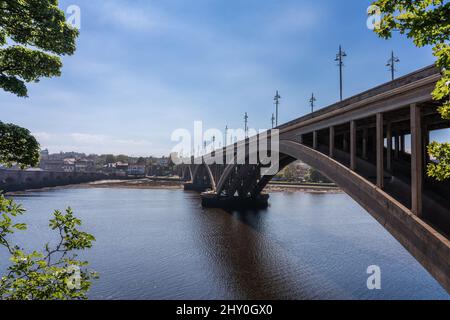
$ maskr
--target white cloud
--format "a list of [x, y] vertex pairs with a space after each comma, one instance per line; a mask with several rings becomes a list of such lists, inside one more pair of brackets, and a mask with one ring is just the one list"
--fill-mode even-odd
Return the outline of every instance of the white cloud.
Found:
[[295, 33], [308, 31], [319, 25], [321, 20], [325, 19], [324, 15], [324, 11], [314, 7], [305, 5], [297, 5], [295, 6], [289, 6], [271, 16], [267, 26], [268, 32], [275, 33], [282, 35], [282, 33]]
[[106, 154], [124, 154], [140, 156], [159, 155], [158, 150], [154, 150], [153, 145], [150, 141], [141, 139], [124, 139], [113, 136], [85, 133], [73, 133], [57, 134], [45, 132], [38, 132], [33, 134], [41, 145], [41, 148], [50, 150], [50, 152], [71, 151], [87, 153]]
[[167, 18], [163, 16], [161, 11], [153, 6], [151, 6], [147, 3], [144, 7], [138, 8], [137, 6], [125, 5], [121, 5], [117, 3], [109, 2], [105, 2], [98, 6], [98, 10], [101, 11], [102, 22], [112, 25], [119, 26], [123, 28], [135, 31], [146, 31], [159, 29], [167, 26]]

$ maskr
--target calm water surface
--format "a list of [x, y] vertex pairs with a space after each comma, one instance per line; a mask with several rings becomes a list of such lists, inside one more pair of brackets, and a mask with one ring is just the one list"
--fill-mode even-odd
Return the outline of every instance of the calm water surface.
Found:
[[[90, 292], [90, 298], [95, 299], [372, 299], [450, 299], [449, 295], [438, 284], [397, 242], [358, 205], [344, 194], [275, 193], [271, 195], [271, 207], [264, 211], [230, 212], [201, 208], [198, 194], [175, 190], [85, 189], [61, 189], [49, 191], [28, 193], [16, 199], [28, 209], [26, 216], [20, 219], [29, 224], [29, 232], [17, 238], [25, 248], [36, 249], [35, 245], [48, 241], [52, 238], [47, 226], [52, 211], [70, 205], [84, 222], [84, 229], [97, 237], [94, 248], [82, 255], [100, 275]], [[371, 265], [379, 265], [382, 271], [382, 291], [367, 290], [367, 268]], [[4, 266], [6, 257], [2, 251], [0, 262]]]

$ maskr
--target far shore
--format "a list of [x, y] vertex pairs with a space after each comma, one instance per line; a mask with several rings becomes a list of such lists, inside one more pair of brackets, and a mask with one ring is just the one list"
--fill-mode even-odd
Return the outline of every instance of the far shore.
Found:
[[[134, 189], [153, 189], [176, 190], [183, 189], [183, 181], [176, 179], [163, 179], [141, 178], [143, 179], [127, 180], [103, 180], [94, 182], [72, 185], [54, 187], [31, 190], [12, 192], [6, 194], [19, 196], [28, 192], [41, 192], [50, 190], [61, 189], [100, 188]], [[290, 192], [321, 193], [341, 193], [342, 191], [336, 186], [328, 184], [298, 184], [278, 182], [274, 182], [269, 185], [263, 190], [268, 193]]]

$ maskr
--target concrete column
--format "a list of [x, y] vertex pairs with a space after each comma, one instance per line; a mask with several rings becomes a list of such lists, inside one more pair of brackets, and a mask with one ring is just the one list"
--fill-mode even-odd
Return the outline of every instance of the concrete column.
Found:
[[384, 143], [383, 114], [379, 112], [376, 116], [376, 134], [377, 164], [377, 185], [380, 189], [384, 187]]
[[313, 133], [313, 149], [316, 150], [318, 149], [318, 133], [319, 132], [315, 131]]
[[394, 156], [397, 161], [399, 159], [400, 145], [400, 137], [398, 132], [399, 131], [395, 132], [395, 149]]
[[335, 143], [335, 128], [336, 127], [332, 126], [330, 128], [329, 146], [329, 155], [332, 159], [334, 157]]
[[362, 151], [362, 158], [366, 160], [367, 160], [368, 156], [367, 158], [368, 139], [368, 130], [366, 127], [363, 131]]
[[390, 171], [392, 170], [392, 127], [390, 123], [388, 123], [387, 126], [387, 170]]
[[303, 144], [303, 136], [301, 133], [299, 136], [299, 143], [302, 144]]
[[356, 121], [351, 121], [350, 124], [350, 166], [351, 170], [355, 171], [356, 169], [356, 151], [357, 147], [356, 140]]
[[421, 109], [415, 104], [410, 105], [411, 121], [411, 180], [412, 202], [412, 213], [420, 217], [422, 215], [422, 200], [423, 178], [423, 173], [422, 128]]

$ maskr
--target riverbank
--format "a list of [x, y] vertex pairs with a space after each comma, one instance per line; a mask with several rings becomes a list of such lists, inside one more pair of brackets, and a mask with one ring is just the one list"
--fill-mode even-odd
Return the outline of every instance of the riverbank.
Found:
[[324, 193], [328, 194], [330, 193], [335, 194], [344, 192], [338, 187], [326, 184], [320, 185], [322, 184], [311, 185], [313, 184], [289, 184], [271, 183], [263, 190], [268, 193], [289, 192], [295, 193], [293, 192], [317, 193]]
[[[20, 195], [30, 191], [46, 191], [54, 189], [67, 189], [106, 188], [129, 189], [157, 189], [176, 190], [183, 189], [184, 182], [177, 179], [159, 179], [141, 178], [143, 179], [125, 180], [103, 180], [87, 183], [38, 189], [8, 193], [8, 195]], [[326, 193], [341, 193], [340, 189], [334, 185], [328, 184], [299, 184], [274, 182], [269, 184], [264, 191], [269, 193], [288, 192]]]

